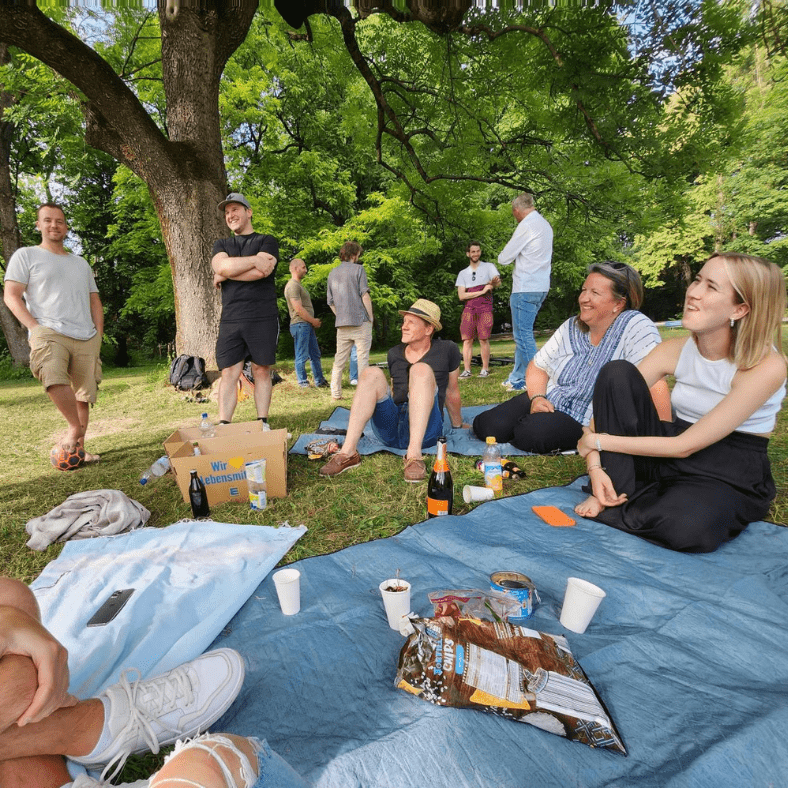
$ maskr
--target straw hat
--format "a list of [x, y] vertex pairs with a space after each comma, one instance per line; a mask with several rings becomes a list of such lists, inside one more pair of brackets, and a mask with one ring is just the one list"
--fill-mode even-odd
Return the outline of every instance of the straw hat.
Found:
[[436, 331], [440, 331], [442, 327], [440, 320], [441, 314], [440, 306], [426, 299], [419, 299], [407, 310], [399, 310], [399, 315], [411, 314], [424, 320], [435, 328]]

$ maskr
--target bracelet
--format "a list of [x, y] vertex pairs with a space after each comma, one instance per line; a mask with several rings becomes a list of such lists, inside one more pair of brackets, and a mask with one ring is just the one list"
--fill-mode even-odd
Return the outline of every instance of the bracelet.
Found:
[[529, 396], [532, 401], [538, 398], [543, 398], [547, 399], [547, 398], [546, 394], [532, 394], [534, 395], [529, 394]]
[[599, 437], [596, 437], [596, 450], [601, 453], [602, 450]]
[[456, 425], [452, 424], [451, 427], [454, 430], [462, 428], [463, 424], [461, 423], [460, 425]]
[[600, 464], [595, 464], [597, 465], [592, 465], [587, 467], [587, 472], [590, 472], [591, 470], [598, 469], [606, 470], [605, 467]]

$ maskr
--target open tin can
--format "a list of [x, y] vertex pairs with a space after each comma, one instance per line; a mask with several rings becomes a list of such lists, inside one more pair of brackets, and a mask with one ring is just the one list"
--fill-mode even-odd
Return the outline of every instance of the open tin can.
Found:
[[498, 571], [491, 574], [490, 583], [491, 590], [508, 595], [517, 600], [520, 605], [520, 613], [515, 616], [509, 616], [508, 620], [510, 624], [519, 625], [525, 623], [531, 616], [533, 612], [535, 601], [539, 601], [538, 593], [532, 581], [526, 575], [512, 571]]

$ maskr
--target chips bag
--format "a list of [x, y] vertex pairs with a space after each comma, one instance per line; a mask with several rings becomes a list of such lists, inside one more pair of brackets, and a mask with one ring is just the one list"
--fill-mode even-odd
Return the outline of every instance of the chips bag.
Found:
[[626, 751], [611, 719], [585, 674], [572, 655], [565, 638], [505, 623], [468, 618], [439, 617], [430, 619], [417, 618], [410, 621], [416, 631], [409, 636], [400, 653], [395, 686], [436, 705], [475, 709], [533, 725], [542, 729], [594, 747], [602, 747], [626, 755]]

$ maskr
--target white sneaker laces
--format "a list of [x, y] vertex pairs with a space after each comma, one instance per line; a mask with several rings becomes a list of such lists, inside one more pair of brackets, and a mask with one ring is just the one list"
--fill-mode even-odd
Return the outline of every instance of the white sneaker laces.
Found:
[[[190, 705], [194, 702], [195, 693], [192, 681], [185, 668], [173, 670], [163, 676], [145, 680], [145, 695], [138, 695], [139, 684], [142, 680], [140, 671], [134, 667], [123, 672], [118, 683], [128, 697], [129, 707], [129, 719], [117, 736], [119, 740], [133, 742], [141, 737], [153, 754], [157, 754], [160, 749], [156, 732], [151, 724], [155, 721], [160, 728], [177, 734], [180, 729], [168, 725], [162, 720], [162, 716], [179, 706]], [[117, 754], [113, 760], [109, 762], [102, 773], [101, 779], [111, 781], [116, 777], [133, 751], [132, 747], [128, 746]], [[135, 673], [137, 677], [132, 684], [128, 678]], [[185, 704], [178, 704], [178, 698], [185, 698]], [[109, 774], [110, 768], [114, 765], [114, 770]]]

